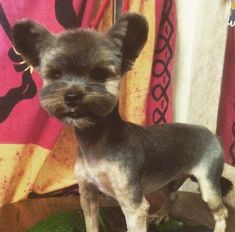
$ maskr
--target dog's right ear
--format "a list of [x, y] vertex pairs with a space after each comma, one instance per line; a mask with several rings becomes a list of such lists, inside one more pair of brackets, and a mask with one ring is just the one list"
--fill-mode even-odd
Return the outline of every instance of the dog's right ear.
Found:
[[144, 16], [136, 13], [126, 13], [118, 18], [116, 22], [110, 29], [107, 34], [108, 38], [114, 43], [116, 48], [120, 50], [122, 54], [121, 69], [121, 73], [123, 74], [131, 69], [134, 62], [139, 55], [147, 40], [148, 34], [148, 23]]
[[41, 53], [46, 50], [53, 40], [53, 35], [44, 27], [30, 20], [24, 20], [17, 21], [13, 27], [13, 43], [16, 50], [16, 51], [20, 53], [27, 63], [27, 64], [31, 65], [35, 67], [40, 65], [40, 53]]

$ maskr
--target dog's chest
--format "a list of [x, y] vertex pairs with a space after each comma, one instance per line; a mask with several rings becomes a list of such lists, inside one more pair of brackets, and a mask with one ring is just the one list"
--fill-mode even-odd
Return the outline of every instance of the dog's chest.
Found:
[[75, 167], [75, 175], [77, 178], [79, 184], [79, 181], [86, 181], [95, 185], [99, 190], [107, 195], [114, 197], [115, 197], [115, 194], [113, 188], [115, 180], [115, 176], [120, 174], [118, 168], [113, 164], [106, 161], [100, 161], [88, 162], [85, 158], [81, 157], [79, 157], [76, 162]]

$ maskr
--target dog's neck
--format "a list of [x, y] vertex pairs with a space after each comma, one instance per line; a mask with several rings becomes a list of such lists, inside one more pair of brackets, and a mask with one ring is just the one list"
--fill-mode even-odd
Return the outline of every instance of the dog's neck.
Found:
[[122, 119], [119, 113], [118, 104], [117, 104], [113, 110], [113, 111], [100, 121], [98, 122], [92, 126], [83, 129], [75, 128], [76, 134], [78, 138], [81, 145], [88, 146], [94, 144], [100, 140], [105, 134], [110, 132], [111, 131], [117, 131], [118, 134], [119, 129], [122, 128], [125, 123]]

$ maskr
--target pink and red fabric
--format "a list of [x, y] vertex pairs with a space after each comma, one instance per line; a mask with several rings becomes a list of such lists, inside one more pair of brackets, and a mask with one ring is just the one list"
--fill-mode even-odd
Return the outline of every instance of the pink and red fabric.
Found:
[[155, 3], [155, 18], [156, 24], [155, 29], [156, 35], [155, 40], [156, 40], [153, 60], [152, 67], [152, 73], [150, 81], [149, 90], [146, 103], [146, 121], [147, 125], [162, 123], [172, 122], [173, 118], [172, 99], [172, 84], [173, 58], [175, 49], [176, 31], [176, 9], [174, 0], [156, 0]]
[[50, 31], [59, 32], [69, 28], [81, 27], [89, 27], [94, 6], [95, 1], [91, 0], [54, 0], [45, 2], [44, 0], [22, 0], [17, 2], [14, 0], [3, 0], [0, 4], [0, 39], [1, 43], [0, 50], [0, 137], [0, 144], [26, 144], [31, 143], [36, 144], [48, 149], [52, 149], [59, 134], [63, 126], [57, 119], [50, 117], [41, 107], [39, 103], [39, 92], [42, 86], [42, 81], [37, 73], [30, 74], [29, 70], [25, 71], [26, 64], [22, 64], [23, 59], [12, 50], [12, 41], [11, 36], [12, 25], [18, 20], [25, 18], [34, 20], [46, 26]]
[[229, 27], [228, 33], [226, 53], [225, 56], [225, 60], [223, 77], [222, 81], [221, 92], [220, 104], [219, 108], [218, 119], [217, 133], [220, 137], [225, 151], [225, 158], [226, 162], [235, 164], [235, 27]]

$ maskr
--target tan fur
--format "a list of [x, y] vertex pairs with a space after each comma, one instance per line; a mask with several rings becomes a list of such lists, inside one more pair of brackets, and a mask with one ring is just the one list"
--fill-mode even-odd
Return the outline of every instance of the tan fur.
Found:
[[85, 118], [77, 119], [72, 119], [68, 117], [66, 117], [65, 119], [64, 117], [64, 122], [75, 127], [86, 128], [91, 126], [95, 124], [96, 123], [92, 122]]
[[204, 179], [200, 179], [202, 180], [199, 180], [200, 185], [200, 189], [203, 200], [207, 203], [213, 215], [215, 221], [215, 225], [214, 232], [225, 232], [226, 228], [226, 219], [228, 216], [228, 211], [225, 207], [222, 201], [220, 194], [212, 190], [215, 189], [209, 185], [212, 185], [206, 181], [208, 180]]
[[[93, 160], [92, 162], [88, 162], [85, 157], [81, 154], [77, 160], [75, 166], [75, 174], [78, 180], [79, 186], [84, 183], [85, 179], [89, 184], [94, 185], [101, 191], [107, 195], [114, 197], [119, 203], [125, 216], [129, 232], [145, 232], [147, 227], [146, 225], [149, 206], [149, 204], [145, 198], [142, 199], [141, 202], [133, 202], [131, 193], [133, 193], [132, 189], [129, 188], [128, 181], [124, 173], [124, 167], [120, 164], [113, 161], [102, 160], [102, 162], [97, 162]], [[88, 227], [86, 228], [91, 228], [92, 226], [89, 218]], [[87, 202], [82, 207], [91, 207]], [[80, 192], [81, 196], [83, 195], [83, 192]]]
[[113, 95], [117, 97], [119, 96], [119, 94], [120, 80], [118, 79], [110, 79], [105, 82], [105, 87], [108, 92]]
[[119, 202], [126, 219], [127, 226], [128, 232], [147, 232], [147, 219], [148, 215], [149, 205], [148, 201], [143, 197], [142, 201], [139, 203], [134, 203], [129, 200], [126, 200], [122, 198], [120, 199], [119, 197], [118, 200]]
[[[110, 196], [115, 197], [117, 192], [121, 191], [123, 187], [128, 185], [127, 179], [123, 177], [123, 173], [122, 168], [119, 163], [108, 161], [102, 160], [102, 162], [98, 162], [94, 161], [88, 163], [85, 157], [81, 156], [77, 159], [75, 167], [75, 174], [78, 180], [78, 182], [81, 180], [85, 179], [90, 183], [96, 185], [99, 190]], [[112, 187], [113, 186], [115, 186], [115, 192]], [[122, 177], [123, 178], [116, 178], [118, 177]], [[108, 185], [111, 184], [112, 182], [112, 185]]]
[[92, 184], [88, 183], [85, 181], [80, 181], [79, 186], [80, 192], [81, 198], [80, 196], [80, 201], [83, 212], [86, 219], [85, 221], [86, 225], [86, 231], [89, 232], [98, 232], [99, 225], [98, 216], [99, 212], [98, 197], [98, 193], [96, 189]]

